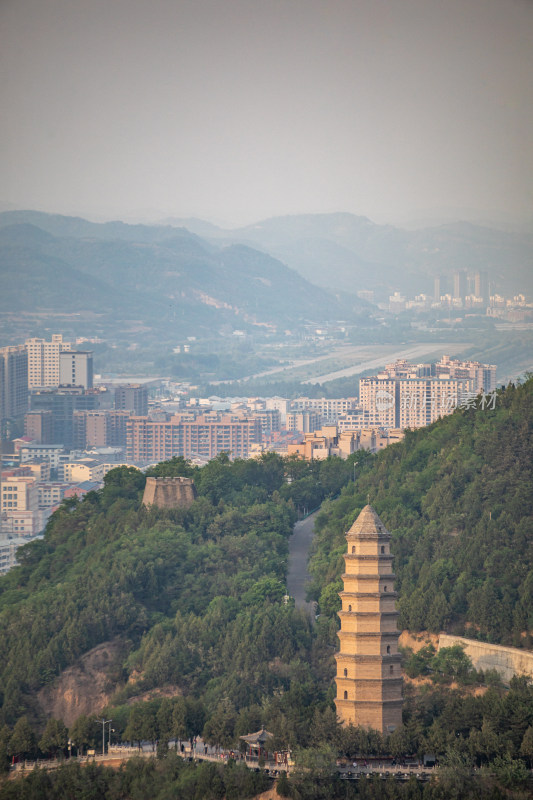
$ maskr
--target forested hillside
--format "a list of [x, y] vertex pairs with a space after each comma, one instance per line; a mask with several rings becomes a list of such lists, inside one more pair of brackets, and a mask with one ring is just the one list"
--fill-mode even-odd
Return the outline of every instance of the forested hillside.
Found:
[[[45, 719], [36, 702], [38, 689], [54, 682], [58, 673], [95, 645], [110, 639], [120, 643], [116, 662], [109, 665], [108, 678], [115, 695], [102, 713], [113, 721], [115, 741], [157, 740], [161, 767], [147, 767], [162, 785], [187, 783], [182, 796], [204, 797], [199, 787], [210, 770], [185, 768], [166, 758], [168, 739], [200, 735], [211, 744], [238, 748], [239, 736], [265, 725], [273, 735], [272, 748], [291, 749], [300, 768], [290, 780], [292, 797], [350, 796], [332, 776], [335, 757], [360, 758], [362, 754], [436, 754], [442, 766], [437, 784], [429, 784], [423, 797], [501, 796], [502, 787], [516, 798], [529, 782], [526, 766], [533, 764], [533, 688], [525, 678], [514, 678], [508, 692], [490, 675], [475, 674], [463, 653], [423, 651], [405, 663], [406, 674], [425, 676], [420, 690], [406, 684], [403, 723], [390, 736], [337, 724], [333, 705], [337, 594], [346, 544], [344, 533], [369, 499], [392, 533], [402, 625], [413, 630], [443, 628], [490, 640], [531, 645], [533, 575], [531, 469], [533, 381], [498, 393], [495, 408], [471, 408], [457, 412], [374, 457], [362, 451], [346, 462], [336, 459], [308, 464], [270, 454], [257, 461], [234, 461], [221, 456], [199, 469], [178, 458], [154, 468], [153, 475], [192, 475], [200, 495], [189, 510], [144, 510], [140, 503], [145, 477], [134, 469], [120, 468], [107, 474], [103, 491], [88, 494], [82, 502], [67, 501], [51, 519], [44, 538], [23, 548], [20, 566], [0, 580], [0, 675], [1, 687], [0, 768], [12, 756], [65, 752], [69, 736], [77, 752], [98, 744], [102, 728], [82, 714], [67, 729], [61, 720]], [[316, 626], [284, 599], [288, 541], [298, 509], [324, 500], [312, 559], [313, 591], [321, 607]], [[60, 797], [62, 781], [85, 781], [73, 768], [54, 779], [36, 777], [33, 796]], [[217, 771], [220, 798], [238, 773]], [[88, 774], [88, 782], [114, 781], [101, 771]], [[405, 797], [422, 796], [415, 783], [405, 787]], [[403, 796], [403, 790], [389, 783], [387, 797]], [[114, 788], [128, 800], [134, 788]], [[474, 776], [471, 766], [489, 768]], [[14, 796], [6, 783], [4, 797]]]
[[403, 442], [380, 453], [375, 459], [361, 463], [356, 483], [345, 488], [340, 499], [325, 505], [317, 520], [315, 550], [311, 565], [313, 577], [312, 593], [320, 602], [321, 610], [332, 617], [336, 613], [345, 546], [344, 534], [368, 499], [391, 532], [399, 596], [400, 626], [415, 631], [426, 629], [436, 632], [443, 630], [504, 644], [532, 647], [533, 638], [533, 477], [532, 472], [533, 378], [521, 386], [509, 386], [497, 395], [495, 407], [476, 407], [460, 410], [427, 428], [408, 432]]
[[[309, 620], [284, 601], [288, 546], [297, 507], [317, 505], [327, 494], [334, 495], [349, 478], [353, 465], [336, 459], [311, 465], [270, 454], [257, 461], [230, 461], [224, 454], [202, 468], [193, 468], [180, 457], [159, 466], [150, 473], [159, 476], [185, 474], [193, 477], [200, 496], [188, 510], [145, 510], [140, 504], [146, 476], [132, 468], [119, 468], [107, 474], [104, 489], [64, 503], [50, 520], [43, 540], [29, 544], [19, 551], [20, 565], [0, 580], [0, 682], [3, 722], [13, 725], [25, 711], [35, 715], [35, 693], [96, 644], [119, 638], [123, 660], [117, 663], [109, 680], [123, 686], [123, 699], [162, 684], [172, 684], [174, 692], [200, 697], [207, 693], [212, 708], [225, 699], [235, 710], [258, 702], [281, 686], [288, 687], [294, 673], [306, 669], [313, 648]], [[137, 680], [126, 684], [132, 672]]]

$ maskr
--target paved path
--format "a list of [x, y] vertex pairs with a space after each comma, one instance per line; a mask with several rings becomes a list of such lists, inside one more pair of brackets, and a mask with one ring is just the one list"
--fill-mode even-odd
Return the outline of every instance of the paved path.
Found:
[[307, 564], [310, 547], [314, 534], [315, 513], [295, 524], [293, 534], [289, 541], [289, 557], [287, 585], [289, 595], [295, 598], [296, 607], [307, 609], [314, 619], [315, 609], [314, 603], [306, 603], [306, 586], [310, 579], [307, 569]]

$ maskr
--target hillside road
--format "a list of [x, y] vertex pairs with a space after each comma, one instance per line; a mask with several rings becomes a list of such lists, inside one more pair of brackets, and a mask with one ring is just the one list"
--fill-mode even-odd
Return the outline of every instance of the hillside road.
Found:
[[305, 519], [300, 521], [295, 524], [293, 533], [289, 541], [289, 558], [287, 582], [288, 594], [295, 598], [296, 607], [306, 609], [314, 620], [315, 608], [314, 603], [306, 603], [306, 588], [310, 578], [307, 568], [310, 547], [313, 539], [316, 512]]

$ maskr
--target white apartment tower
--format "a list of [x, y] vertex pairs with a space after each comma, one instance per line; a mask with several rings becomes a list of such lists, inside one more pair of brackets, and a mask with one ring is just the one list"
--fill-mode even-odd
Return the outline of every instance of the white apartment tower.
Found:
[[85, 389], [89, 389], [93, 388], [93, 361], [91, 352], [67, 350], [63, 351], [59, 354], [59, 385], [64, 386], [81, 386]]
[[64, 350], [72, 350], [72, 344], [64, 342], [61, 334], [52, 334], [52, 341], [48, 342], [39, 338], [29, 338], [25, 344], [28, 355], [28, 388], [53, 387], [58, 387], [60, 382], [59, 369], [59, 354]]

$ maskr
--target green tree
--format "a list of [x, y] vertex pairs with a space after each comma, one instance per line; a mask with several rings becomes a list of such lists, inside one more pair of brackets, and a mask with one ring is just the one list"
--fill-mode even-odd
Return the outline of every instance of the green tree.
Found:
[[157, 725], [160, 739], [167, 742], [173, 737], [173, 716], [175, 701], [170, 698], [164, 698], [161, 703], [157, 712]]
[[463, 800], [463, 798], [468, 797], [474, 780], [471, 768], [472, 764], [467, 754], [454, 747], [450, 747], [441, 760], [441, 766], [439, 770], [439, 783], [442, 787], [444, 797], [451, 800]]
[[186, 698], [182, 697], [178, 697], [175, 702], [172, 719], [172, 733], [175, 738], [182, 740], [189, 740], [192, 748], [193, 739], [201, 734], [204, 727], [206, 718], [204, 706], [200, 700], [190, 697]]
[[28, 721], [27, 717], [24, 714], [15, 724], [9, 745], [9, 754], [17, 756], [29, 756], [34, 754], [36, 747], [36, 740], [33, 730]]
[[65, 749], [67, 745], [68, 733], [63, 721], [51, 718], [47, 722], [45, 729], [39, 742], [39, 747], [42, 752], [47, 752], [54, 756], [60, 751]]
[[525, 732], [522, 741], [520, 748], [520, 755], [527, 759], [530, 769], [533, 762], [533, 727], [529, 726]]
[[434, 671], [448, 677], [464, 681], [473, 670], [471, 659], [464, 652], [463, 646], [458, 644], [450, 647], [441, 648], [433, 658], [431, 664]]
[[319, 598], [319, 606], [320, 612], [330, 617], [334, 617], [341, 607], [341, 603], [339, 593], [343, 588], [342, 580], [338, 579], [324, 587]]
[[529, 774], [523, 762], [518, 759], [513, 759], [509, 753], [505, 753], [495, 758], [491, 765], [499, 782], [508, 788], [524, 786], [529, 779]]
[[69, 732], [70, 738], [82, 757], [85, 748], [86, 750], [91, 743], [93, 736], [93, 730], [94, 726], [92, 720], [85, 715], [80, 715], [73, 724]]
[[237, 718], [236, 710], [230, 701], [226, 697], [217, 707], [212, 715], [207, 720], [204, 726], [203, 733], [203, 739], [210, 744], [219, 747], [228, 747], [233, 744], [235, 736], [235, 725]]
[[386, 746], [392, 755], [396, 758], [400, 758], [409, 754], [412, 752], [412, 742], [408, 731], [405, 726], [401, 725], [392, 732], [388, 738]]
[[276, 784], [276, 791], [279, 796], [284, 797], [292, 797], [291, 787], [287, 775], [286, 771], [282, 770], [280, 774]]
[[142, 742], [145, 737], [146, 728], [145, 727], [146, 711], [145, 713], [144, 703], [137, 703], [132, 706], [127, 725], [124, 732], [124, 738], [129, 741], [136, 742], [140, 751]]
[[4, 725], [0, 730], [0, 772], [8, 769], [8, 763], [9, 765], [8, 756], [9, 746], [12, 734], [11, 730], [8, 725]]

